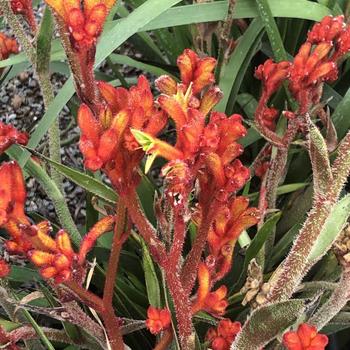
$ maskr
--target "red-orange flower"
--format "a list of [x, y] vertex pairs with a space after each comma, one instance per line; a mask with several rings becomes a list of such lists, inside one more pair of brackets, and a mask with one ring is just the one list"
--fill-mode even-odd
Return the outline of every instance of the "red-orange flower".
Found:
[[162, 331], [170, 327], [171, 323], [171, 315], [168, 309], [164, 308], [165, 309], [159, 309], [152, 306], [149, 306], [148, 310], [147, 311], [147, 316], [146, 325], [149, 330], [152, 334], [158, 334]]
[[28, 134], [25, 132], [21, 132], [19, 131], [11, 125], [7, 125], [1, 122], [0, 123], [0, 154], [2, 153], [13, 144], [18, 143], [16, 144], [26, 145], [28, 141]]
[[47, 279], [53, 278], [57, 284], [71, 279], [72, 275], [73, 263], [76, 259], [76, 255], [72, 248], [69, 236], [64, 230], [60, 230], [56, 236], [56, 240], [52, 240], [48, 235], [45, 240], [41, 240], [42, 250], [38, 249], [33, 249], [28, 252], [28, 256], [33, 263], [35, 265], [40, 268], [40, 274]]
[[296, 332], [292, 331], [286, 332], [283, 336], [283, 343], [285, 347], [289, 350], [324, 350], [328, 343], [328, 338], [326, 335], [318, 333], [316, 327], [303, 323], [298, 328]]
[[112, 230], [115, 221], [115, 217], [111, 215], [105, 217], [96, 223], [91, 229], [84, 237], [82, 242], [81, 242], [78, 259], [79, 264], [82, 265], [85, 261], [86, 256], [87, 254], [92, 248], [95, 244], [97, 239], [103, 234]]
[[180, 70], [181, 79], [183, 84], [187, 87], [192, 83], [192, 88], [194, 96], [195, 95], [204, 89], [203, 88], [214, 82], [214, 76], [213, 71], [215, 67], [216, 63], [215, 59], [211, 57], [200, 58], [195, 52], [187, 48], [177, 59], [177, 64]]
[[134, 130], [145, 133], [151, 138], [159, 133], [166, 124], [166, 114], [155, 105], [149, 83], [144, 76], [140, 76], [137, 85], [127, 90], [123, 88], [115, 88], [107, 83], [103, 82], [98, 83], [99, 90], [106, 104], [106, 108], [102, 109], [98, 115], [94, 115], [88, 106], [82, 104], [78, 113], [78, 121], [81, 131], [80, 147], [85, 159], [85, 166], [89, 169], [94, 171], [101, 169], [105, 171], [115, 187], [125, 191], [128, 186], [135, 186], [139, 178], [136, 169], [144, 154], [135, 138]]
[[259, 220], [259, 210], [256, 208], [249, 208], [249, 201], [247, 197], [240, 196], [230, 200], [229, 204], [218, 209], [218, 210], [208, 234], [208, 240], [209, 252], [215, 261], [216, 271], [215, 279], [218, 280], [228, 273], [231, 267], [234, 247], [237, 240], [242, 231], [256, 224]]
[[330, 43], [332, 44], [333, 48], [332, 60], [336, 60], [349, 51], [350, 47], [350, 27], [346, 23], [343, 15], [335, 17], [329, 16], [324, 17], [321, 22], [315, 24], [312, 29], [308, 34], [308, 41], [313, 44], [317, 45], [323, 42]]
[[0, 33], [0, 60], [4, 60], [8, 58], [11, 54], [15, 54], [19, 52], [19, 50], [18, 45], [16, 40], [9, 37], [2, 33]]
[[221, 315], [225, 314], [228, 303], [226, 299], [227, 291], [227, 287], [223, 285], [213, 292], [209, 292], [212, 286], [212, 280], [210, 275], [210, 271], [208, 267], [205, 263], [200, 263], [198, 271], [198, 281], [199, 285], [196, 300], [192, 307], [193, 314], [202, 310], [215, 315]]
[[56, 283], [60, 283], [69, 280], [72, 276], [75, 261], [77, 261], [77, 257], [72, 248], [69, 235], [63, 230], [59, 231], [54, 240], [50, 235], [52, 230], [51, 225], [46, 221], [33, 225], [26, 216], [24, 210], [24, 206], [26, 198], [26, 191], [23, 177], [21, 169], [17, 163], [13, 162], [3, 164], [0, 168], [0, 177], [2, 180], [0, 183], [0, 228], [4, 228], [10, 234], [10, 239], [5, 242], [5, 248], [11, 253], [21, 254], [27, 256], [40, 270], [41, 275], [45, 278], [54, 278]]
[[74, 48], [78, 50], [86, 50], [96, 45], [96, 41], [102, 31], [104, 22], [109, 11], [114, 4], [116, 0], [85, 0], [81, 2], [80, 0], [63, 1], [59, 0], [46, 0], [46, 3], [53, 8], [56, 13], [63, 21], [69, 30], [71, 42]]
[[231, 345], [233, 342], [236, 336], [241, 330], [241, 326], [240, 322], [233, 322], [228, 319], [222, 319], [219, 323], [217, 328], [210, 328], [206, 335], [206, 339], [210, 344], [211, 350], [229, 350]]
[[264, 92], [265, 90], [267, 96], [271, 96], [280, 86], [283, 81], [289, 76], [289, 69], [291, 65], [288, 61], [284, 61], [277, 63], [273, 62], [270, 58], [265, 63], [261, 65], [256, 69], [255, 74], [256, 77], [263, 82], [264, 88]]
[[1, 180], [0, 185], [0, 226], [8, 224], [12, 221], [22, 224], [27, 224], [28, 220], [24, 213], [24, 205], [26, 197], [26, 192], [21, 169], [16, 162], [9, 162], [1, 165], [0, 168], [0, 176]]
[[0, 258], [0, 278], [3, 278], [7, 276], [10, 272], [10, 267], [6, 261], [4, 259]]

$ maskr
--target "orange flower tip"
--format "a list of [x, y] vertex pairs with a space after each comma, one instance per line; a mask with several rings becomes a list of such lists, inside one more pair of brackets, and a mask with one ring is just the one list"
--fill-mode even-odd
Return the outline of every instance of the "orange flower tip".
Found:
[[34, 265], [38, 266], [51, 265], [54, 263], [55, 259], [55, 255], [53, 254], [38, 250], [32, 250], [28, 252], [28, 256]]
[[[18, 46], [16, 40], [11, 38], [6, 35], [2, 33], [0, 33], [0, 59], [3, 60], [7, 59], [11, 54], [15, 54], [19, 52]], [[13, 0], [11, 3], [14, 13], [17, 10], [13, 8]], [[17, 3], [21, 4], [20, 1], [16, 2]], [[0, 14], [1, 16], [1, 12], [0, 10]]]
[[65, 255], [71, 257], [74, 255], [74, 251], [73, 251], [71, 243], [70, 238], [67, 232], [63, 230], [61, 230], [57, 233], [56, 237], [56, 241], [58, 249]]
[[57, 270], [61, 271], [62, 270], [69, 269], [71, 265], [71, 261], [65, 255], [61, 254], [58, 254], [55, 256], [54, 265], [57, 269]]
[[172, 78], [166, 75], [163, 75], [156, 79], [155, 84], [159, 91], [164, 94], [169, 96], [174, 95], [176, 94], [177, 90], [177, 82]]
[[57, 271], [56, 267], [52, 266], [47, 266], [49, 267], [45, 267], [41, 269], [40, 268], [40, 273], [42, 277], [46, 279], [50, 279], [56, 276], [58, 271]]
[[0, 278], [2, 278], [7, 277], [10, 273], [11, 270], [9, 264], [4, 260], [0, 258]]
[[97, 157], [93, 159], [86, 159], [84, 162], [84, 164], [85, 168], [90, 170], [94, 172], [95, 172], [101, 169], [103, 165], [103, 161], [98, 157]]
[[171, 315], [168, 309], [165, 308], [163, 309], [156, 308], [150, 305], [147, 311], [147, 315], [146, 326], [152, 334], [158, 334], [162, 331], [170, 327], [171, 323]]
[[223, 93], [218, 86], [214, 86], [209, 89], [204, 95], [201, 100], [200, 105], [200, 111], [205, 115], [209, 113], [215, 105], [219, 103], [219, 102], [223, 97]]

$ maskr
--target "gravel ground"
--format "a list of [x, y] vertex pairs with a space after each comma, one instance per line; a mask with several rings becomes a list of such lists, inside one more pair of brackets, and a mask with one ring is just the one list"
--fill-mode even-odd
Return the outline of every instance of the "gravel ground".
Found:
[[[44, 108], [39, 86], [31, 71], [24, 71], [19, 76], [10, 80], [4, 85], [0, 87], [0, 120], [12, 124], [21, 130], [25, 130], [29, 132], [33, 131], [37, 123], [44, 114]], [[79, 137], [79, 131], [74, 122], [68, 108], [65, 107], [59, 116], [62, 140], [73, 139], [74, 141], [69, 144], [62, 147], [61, 150], [62, 162], [75, 168], [82, 168], [82, 160], [77, 141]], [[52, 203], [47, 197], [39, 185], [34, 179], [30, 178], [27, 182], [28, 193], [27, 208], [28, 212], [33, 211], [51, 220], [56, 221], [56, 217]], [[85, 199], [83, 190], [65, 179], [64, 184], [64, 189], [69, 207], [72, 214], [77, 223], [82, 223], [85, 215]], [[55, 74], [52, 77], [52, 81], [55, 91], [58, 91], [66, 79], [63, 75]], [[47, 139], [45, 138], [38, 148], [40, 152], [47, 154]]]

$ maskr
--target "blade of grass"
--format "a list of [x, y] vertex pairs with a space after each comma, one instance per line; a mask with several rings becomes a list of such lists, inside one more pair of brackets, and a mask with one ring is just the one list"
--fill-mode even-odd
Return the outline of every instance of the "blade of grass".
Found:
[[227, 64], [222, 67], [219, 86], [225, 96], [216, 107], [216, 110], [224, 112], [228, 109], [229, 100], [232, 106], [231, 93], [233, 90], [237, 94], [239, 86], [242, 78], [238, 79], [237, 78], [242, 68], [244, 72], [251, 59], [254, 54], [261, 37], [263, 30], [263, 22], [258, 18], [251, 23], [239, 42]]

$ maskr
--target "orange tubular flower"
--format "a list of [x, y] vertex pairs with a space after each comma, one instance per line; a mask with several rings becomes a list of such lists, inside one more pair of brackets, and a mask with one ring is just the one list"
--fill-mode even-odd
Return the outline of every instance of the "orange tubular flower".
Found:
[[10, 267], [6, 261], [0, 258], [0, 278], [3, 278], [7, 276], [10, 272]]
[[11, 54], [17, 54], [19, 51], [18, 45], [16, 40], [9, 37], [2, 33], [0, 33], [0, 60], [4, 60], [8, 58]]
[[109, 11], [114, 4], [116, 0], [85, 0], [81, 2], [80, 0], [65, 1], [59, 0], [46, 0], [46, 3], [50, 6], [66, 25], [70, 34], [70, 38], [73, 48], [84, 51], [90, 49], [91, 47], [95, 47], [97, 38], [99, 37], [102, 31], [104, 22]]
[[241, 326], [240, 322], [233, 322], [228, 319], [222, 319], [219, 323], [217, 328], [210, 328], [206, 335], [206, 339], [210, 344], [211, 350], [229, 350], [231, 345], [233, 342], [236, 336], [241, 330]]
[[329, 16], [324, 17], [321, 22], [315, 24], [312, 29], [308, 34], [308, 41], [313, 44], [317, 45], [323, 42], [328, 43], [332, 43], [334, 47], [334, 51], [332, 57], [333, 62], [338, 59], [345, 54], [350, 50], [350, 27], [346, 23], [343, 15], [335, 17]]
[[204, 87], [205, 87], [211, 84], [215, 81], [213, 71], [215, 67], [216, 63], [215, 59], [211, 57], [199, 58], [197, 54], [193, 51], [189, 49], [185, 49], [182, 55], [179, 56], [177, 60], [177, 64], [180, 70], [181, 79], [186, 88], [192, 83], [192, 88], [194, 96], [195, 95], [202, 91]]
[[218, 280], [224, 277], [229, 271], [231, 267], [234, 247], [237, 240], [242, 231], [256, 224], [259, 220], [260, 215], [257, 208], [248, 208], [249, 200], [245, 197], [240, 196], [232, 199], [228, 205], [219, 209], [208, 235], [208, 241], [209, 251], [216, 264], [216, 269], [215, 280]]
[[81, 105], [78, 115], [78, 121], [81, 131], [80, 147], [85, 159], [85, 166], [92, 171], [100, 169], [105, 171], [114, 185], [125, 190], [129, 186], [134, 186], [138, 181], [138, 176], [135, 171], [144, 154], [135, 138], [135, 132], [146, 133], [151, 139], [162, 130], [166, 123], [165, 113], [157, 108], [154, 102], [149, 83], [145, 77], [140, 76], [137, 85], [127, 90], [123, 88], [116, 88], [104, 82], [98, 82], [99, 90], [107, 106], [96, 117], [86, 105]]
[[[104, 131], [100, 121], [96, 120], [92, 112], [88, 106], [84, 104], [82, 104], [79, 109], [78, 114], [78, 122], [81, 132], [80, 148], [85, 158], [85, 166], [89, 169], [93, 171], [100, 169], [115, 156], [118, 146], [122, 139], [122, 135], [129, 121], [129, 116], [127, 111], [123, 110], [114, 116]], [[106, 112], [102, 111], [100, 117], [102, 118], [105, 116]]]
[[80, 246], [78, 261], [79, 265], [83, 265], [85, 261], [87, 253], [90, 251], [95, 244], [97, 239], [103, 234], [112, 230], [115, 222], [115, 217], [111, 215], [102, 219], [94, 225], [91, 229], [84, 237], [82, 242]]
[[52, 230], [51, 226], [46, 220], [35, 225], [31, 225], [29, 220], [24, 213], [24, 206], [26, 198], [26, 192], [22, 172], [18, 164], [13, 162], [3, 164], [0, 168], [0, 177], [2, 181], [0, 184], [0, 228], [6, 229], [12, 239], [5, 242], [6, 249], [11, 253], [22, 254], [27, 256], [40, 270], [41, 275], [45, 278], [54, 278], [56, 283], [60, 283], [69, 280], [72, 276], [73, 266], [77, 258], [72, 248], [69, 236], [66, 232], [62, 230], [58, 232], [55, 239], [51, 238], [50, 234]]
[[159, 309], [152, 306], [149, 306], [148, 310], [147, 311], [147, 316], [146, 325], [149, 330], [152, 334], [158, 334], [162, 331], [165, 330], [170, 327], [171, 323], [171, 315], [168, 309]]
[[23, 132], [20, 132], [15, 128], [11, 125], [7, 125], [1, 122], [0, 123], [0, 154], [1, 154], [5, 151], [13, 144], [17, 144], [26, 145], [28, 141], [29, 137], [27, 133]]
[[304, 323], [299, 326], [296, 332], [292, 331], [286, 332], [283, 336], [283, 345], [289, 350], [324, 350], [328, 343], [328, 338], [326, 335], [317, 333], [317, 328]]
[[213, 292], [210, 292], [212, 282], [209, 269], [205, 263], [201, 263], [199, 266], [198, 275], [198, 280], [199, 286], [196, 300], [192, 307], [192, 312], [196, 313], [202, 310], [212, 314], [218, 316], [225, 314], [226, 309], [228, 305], [226, 298], [227, 292], [227, 287], [223, 285]]

